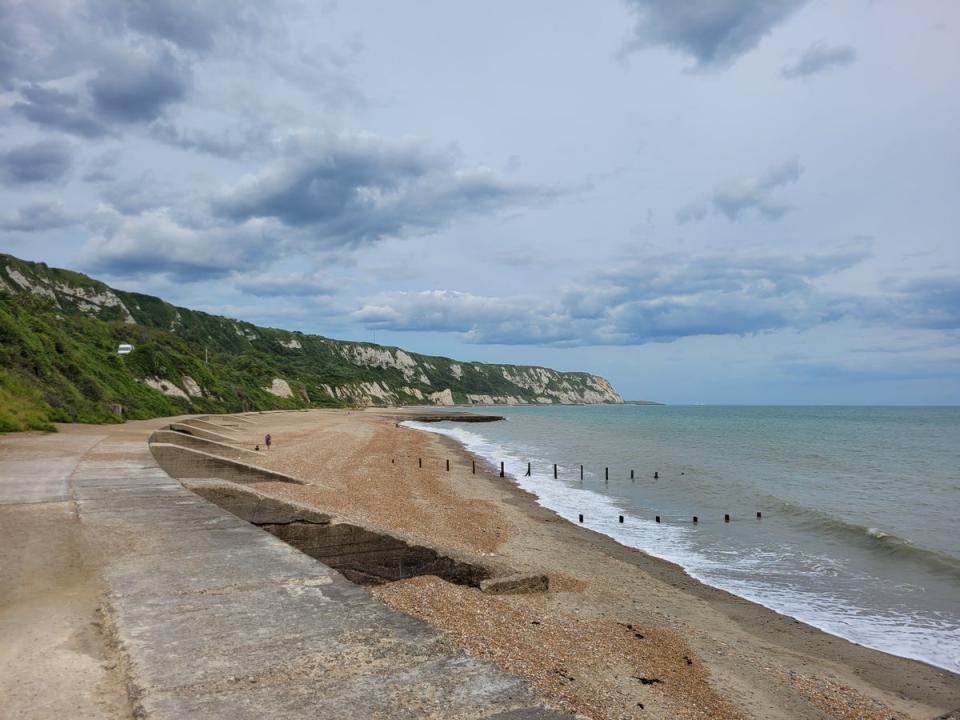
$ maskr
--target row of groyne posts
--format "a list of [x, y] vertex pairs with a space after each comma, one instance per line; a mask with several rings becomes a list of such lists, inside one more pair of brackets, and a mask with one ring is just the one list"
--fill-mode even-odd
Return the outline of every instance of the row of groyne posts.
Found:
[[[505, 478], [505, 461], [499, 461], [499, 477]], [[559, 479], [559, 464], [553, 463], [553, 479]], [[604, 467], [604, 482], [609, 484], [610, 474], [609, 467]], [[529, 478], [532, 474], [532, 463], [528, 461], [525, 476]], [[584, 467], [581, 463], [579, 467], [579, 481], [584, 482]], [[477, 470], [476, 465], [476, 460], [471, 460], [471, 473], [475, 475]], [[724, 523], [732, 522], [730, 513], [724, 513]], [[446, 472], [451, 472], [450, 460], [446, 458], [445, 463]], [[691, 515], [692, 524], [698, 524], [700, 520], [697, 515]], [[419, 456], [417, 460], [419, 469], [423, 469], [423, 458]], [[755, 516], [758, 521], [763, 518], [762, 511], [757, 510]], [[631, 481], [635, 481], [635, 471], [631, 468], [629, 476]], [[584, 513], [578, 513], [578, 522], [582, 524], [584, 520]], [[625, 519], [625, 515], [618, 515], [618, 523], [623, 524]], [[660, 471], [655, 471], [652, 477], [656, 480], [660, 479]], [[654, 521], [658, 524], [662, 522], [661, 515], [657, 514]], [[396, 460], [394, 457], [390, 462], [395, 464]]]

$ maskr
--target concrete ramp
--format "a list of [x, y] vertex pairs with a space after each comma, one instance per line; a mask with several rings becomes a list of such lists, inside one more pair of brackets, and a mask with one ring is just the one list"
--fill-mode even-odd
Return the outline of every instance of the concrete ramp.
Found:
[[542, 720], [569, 717], [544, 708], [521, 681], [457, 650], [429, 626], [376, 602], [367, 591], [328, 567], [181, 486], [154, 463], [143, 437], [128, 431], [100, 444], [98, 453], [80, 461], [70, 479], [84, 533], [99, 552], [114, 635], [121, 650], [137, 717], [159, 720], [253, 720], [415, 718]]
[[453, 583], [478, 587], [492, 575], [491, 569], [471, 558], [457, 557], [430, 547], [412, 543], [383, 530], [366, 527], [288, 500], [275, 498], [251, 488], [220, 480], [183, 481], [187, 488], [240, 518], [261, 528], [308, 555], [336, 569], [353, 582], [365, 585], [376, 585], [422, 575], [436, 576]]
[[220, 424], [212, 422], [205, 418], [192, 418], [183, 421], [181, 424], [201, 430], [223, 434], [228, 436], [234, 433], [234, 431]]
[[168, 426], [170, 430], [184, 434], [198, 437], [226, 444], [237, 443], [237, 438], [224, 434], [225, 428], [221, 428], [217, 426], [217, 430], [211, 430], [200, 427], [195, 424], [189, 424], [185, 422], [174, 422]]
[[229, 459], [248, 462], [255, 464], [259, 453], [249, 449], [196, 436], [170, 430], [158, 430], [150, 436], [149, 442], [170, 444], [192, 449]]
[[219, 478], [241, 484], [264, 482], [280, 482], [296, 484], [304, 484], [301, 480], [281, 473], [194, 449], [166, 443], [150, 443], [149, 447], [157, 464], [173, 478]]

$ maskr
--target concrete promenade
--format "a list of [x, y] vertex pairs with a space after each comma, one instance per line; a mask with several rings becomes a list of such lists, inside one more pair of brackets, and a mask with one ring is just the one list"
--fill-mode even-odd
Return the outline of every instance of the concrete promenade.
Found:
[[[379, 604], [366, 591], [320, 563], [188, 491], [154, 464], [146, 438], [165, 422], [158, 420], [105, 428], [72, 427], [57, 435], [23, 434], [0, 438], [0, 512], [4, 587], [0, 600], [0, 632], [18, 634], [0, 653], [0, 689], [6, 701], [4, 717], [181, 718], [517, 718], [566, 718], [543, 708], [520, 681], [456, 650], [429, 626]], [[82, 592], [53, 619], [40, 600], [64, 597], [63, 579], [72, 572]]]

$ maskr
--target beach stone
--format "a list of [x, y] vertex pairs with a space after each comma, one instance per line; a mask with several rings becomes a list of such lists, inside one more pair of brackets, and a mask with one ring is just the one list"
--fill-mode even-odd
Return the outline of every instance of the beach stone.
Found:
[[488, 594], [516, 594], [546, 592], [549, 590], [549, 577], [544, 574], [515, 574], [507, 576], [492, 578], [481, 581], [480, 586], [481, 591]]

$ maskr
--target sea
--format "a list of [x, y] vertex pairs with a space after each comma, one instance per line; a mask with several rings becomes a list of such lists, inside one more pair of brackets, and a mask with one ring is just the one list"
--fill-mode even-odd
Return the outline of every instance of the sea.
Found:
[[600, 405], [496, 407], [506, 422], [407, 424], [454, 438], [476, 455], [498, 466], [503, 460], [507, 474], [543, 506], [576, 523], [582, 513], [583, 525], [626, 545], [681, 565], [692, 577], [859, 644], [960, 673], [960, 407], [885, 407]]

